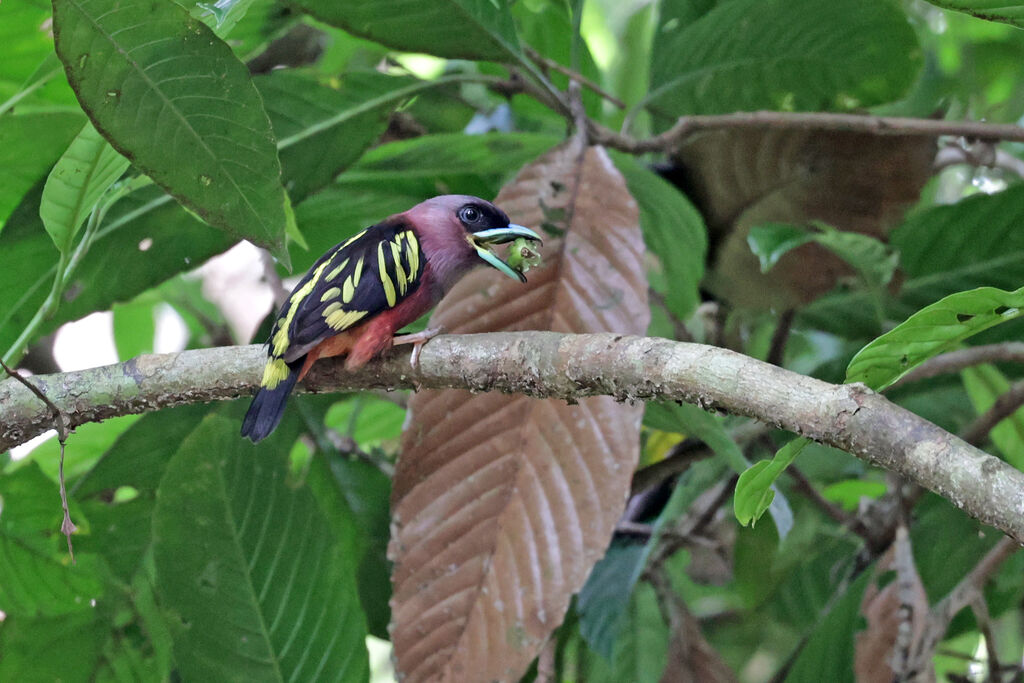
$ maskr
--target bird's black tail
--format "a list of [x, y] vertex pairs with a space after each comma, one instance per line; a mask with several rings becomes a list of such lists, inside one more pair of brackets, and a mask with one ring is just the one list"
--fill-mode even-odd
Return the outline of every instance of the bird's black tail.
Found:
[[292, 391], [298, 379], [302, 363], [301, 359], [296, 363], [288, 364], [287, 373], [273, 388], [262, 387], [257, 393], [253, 399], [242, 423], [241, 432], [242, 436], [248, 437], [254, 444], [270, 435], [281, 421], [288, 397]]

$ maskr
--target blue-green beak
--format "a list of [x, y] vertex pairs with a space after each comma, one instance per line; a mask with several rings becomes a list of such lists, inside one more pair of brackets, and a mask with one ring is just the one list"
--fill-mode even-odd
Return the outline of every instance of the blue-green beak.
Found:
[[505, 244], [521, 237], [538, 243], [542, 241], [539, 235], [528, 228], [515, 224], [509, 224], [508, 227], [483, 230], [472, 233], [473, 237], [472, 242], [481, 259], [509, 277], [526, 283], [526, 277], [520, 272], [514, 269], [501, 259], [490, 249], [489, 245]]

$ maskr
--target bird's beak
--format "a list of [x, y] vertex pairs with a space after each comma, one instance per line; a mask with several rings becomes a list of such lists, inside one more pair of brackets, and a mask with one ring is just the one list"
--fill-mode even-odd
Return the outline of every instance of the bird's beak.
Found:
[[541, 242], [541, 237], [527, 227], [510, 223], [507, 227], [501, 228], [482, 230], [472, 234], [472, 243], [481, 259], [511, 278], [526, 282], [525, 276], [520, 272], [501, 259], [490, 249], [489, 245], [505, 244], [519, 238], [524, 238], [532, 241]]

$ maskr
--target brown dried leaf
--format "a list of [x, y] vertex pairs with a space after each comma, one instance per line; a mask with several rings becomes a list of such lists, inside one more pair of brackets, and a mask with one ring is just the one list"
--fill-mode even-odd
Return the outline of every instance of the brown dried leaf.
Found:
[[843, 230], [884, 238], [912, 204], [931, 175], [937, 145], [932, 137], [881, 136], [839, 131], [820, 132], [789, 130], [752, 129], [711, 131], [691, 138], [679, 149], [675, 159], [682, 168], [674, 180], [683, 185], [701, 207], [711, 232], [713, 257], [706, 284], [717, 295], [739, 306], [788, 308], [809, 301], [831, 289], [838, 279], [853, 272], [837, 255], [811, 243], [786, 254], [769, 273], [763, 274], [746, 241], [750, 227], [768, 222], [804, 224], [817, 219]]
[[[626, 500], [639, 452], [638, 433], [643, 406], [620, 405], [608, 397], [591, 397], [571, 406], [559, 401], [451, 390], [422, 392], [413, 396], [393, 489], [393, 529], [389, 555], [393, 560], [392, 637], [399, 673], [408, 681], [465, 681], [518, 680], [562, 619], [572, 594], [581, 587], [591, 568], [603, 554]], [[516, 222], [542, 230], [565, 230], [564, 237], [547, 240], [542, 249], [543, 266], [530, 272], [528, 284], [515, 283], [494, 271], [481, 269], [468, 276], [444, 299], [430, 322], [452, 333], [532, 329], [578, 332], [610, 331], [642, 335], [650, 319], [637, 206], [603, 149], [568, 144], [555, 149], [521, 171], [495, 200]]]
[[[934, 670], [915, 671], [916, 654], [921, 648], [929, 616], [929, 603], [914, 562], [906, 527], [899, 527], [893, 544], [879, 561], [873, 582], [867, 587], [861, 603], [861, 611], [867, 622], [867, 628], [856, 635], [854, 666], [857, 683], [890, 683], [895, 680], [913, 680], [923, 683], [935, 680]], [[880, 575], [888, 570], [895, 571], [895, 578], [879, 590]]]

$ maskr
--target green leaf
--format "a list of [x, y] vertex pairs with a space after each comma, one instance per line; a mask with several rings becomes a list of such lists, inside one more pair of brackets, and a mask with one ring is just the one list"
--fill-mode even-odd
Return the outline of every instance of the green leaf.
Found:
[[67, 615], [36, 618], [27, 618], [9, 615], [0, 626], [0, 681], [63, 681], [70, 682], [87, 681], [100, 657], [107, 626], [100, 621], [95, 611], [91, 609]]
[[[131, 581], [152, 541], [151, 521], [156, 488], [167, 464], [179, 446], [198, 426], [211, 407], [197, 404], [166, 409], [141, 416], [109, 446], [93, 448], [104, 453], [90, 470], [77, 480], [70, 489], [70, 496], [80, 504], [91, 523], [91, 533], [76, 539], [76, 546], [84, 552], [91, 551], [104, 556], [115, 575], [125, 582]], [[115, 493], [127, 489], [134, 491], [135, 497], [127, 501], [120, 501]], [[73, 443], [72, 452], [79, 448], [77, 431]]]
[[29, 190], [44, 177], [81, 128], [85, 118], [79, 113], [35, 113], [31, 114], [6, 114], [0, 118], [0, 234], [9, 217]]
[[156, 306], [151, 302], [140, 302], [136, 303], [115, 305], [113, 309], [113, 327], [115, 346], [120, 360], [125, 361], [145, 353], [153, 353], [156, 328]]
[[285, 225], [284, 192], [280, 182], [280, 166], [270, 125], [259, 96], [243, 64], [211, 30], [172, 1], [152, 3], [145, 0], [54, 0], [54, 29], [57, 51], [82, 105], [99, 131], [141, 170], [213, 226], [276, 251], [280, 258], [288, 259], [283, 247]]
[[[972, 404], [979, 415], [983, 414], [991, 408], [998, 398], [1011, 389], [1011, 383], [995, 366], [986, 364], [964, 369], [960, 374]], [[1006, 461], [1020, 470], [1024, 470], [1024, 408], [1020, 408], [1008, 417], [1001, 421], [989, 431], [989, 436]]]
[[757, 462], [741, 474], [737, 482], [734, 498], [734, 513], [738, 521], [744, 526], [753, 525], [770, 506], [775, 496], [774, 483], [810, 441], [804, 438], [799, 438], [791, 441], [777, 451], [772, 459]]
[[669, 630], [661, 615], [657, 596], [649, 584], [641, 583], [633, 593], [627, 595], [626, 610], [623, 615], [623, 626], [618, 637], [614, 640], [612, 652], [609, 658], [589, 657], [586, 676], [578, 679], [593, 683], [621, 683], [625, 681], [656, 681], [661, 679], [666, 663], [669, 640]]
[[854, 653], [855, 633], [863, 629], [863, 618], [860, 611], [861, 600], [873, 574], [869, 568], [843, 590], [837, 591], [835, 600], [829, 607], [829, 611], [810, 629], [807, 641], [799, 651], [785, 681], [796, 683], [803, 681], [828, 681], [832, 683], [854, 683]]
[[974, 335], [1001, 323], [1018, 318], [1024, 313], [1024, 288], [1009, 292], [989, 287], [984, 287], [950, 295], [935, 303], [920, 310], [895, 328], [871, 342], [856, 354], [847, 368], [846, 383], [862, 382], [876, 391], [880, 391], [929, 358], [955, 348], [962, 342]]
[[876, 238], [863, 234], [838, 230], [824, 223], [816, 222], [812, 231], [790, 224], [772, 223], [751, 227], [747, 241], [754, 254], [758, 256], [762, 272], [768, 272], [784, 254], [804, 244], [816, 243], [835, 253], [855, 269], [868, 286], [877, 290], [890, 282], [899, 261], [899, 254]]
[[336, 2], [332, 0], [295, 0], [294, 5], [323, 21], [352, 33], [402, 51], [427, 53], [443, 57], [461, 59], [481, 59], [501, 62], [520, 58], [519, 42], [506, 0], [408, 0], [399, 6], [387, 0], [363, 0], [359, 2]]
[[640, 222], [648, 252], [661, 262], [661, 271], [651, 282], [661, 283], [667, 306], [678, 317], [684, 319], [692, 313], [700, 301], [699, 286], [704, 274], [705, 257], [707, 250], [707, 230], [701, 214], [679, 190], [653, 172], [646, 169], [633, 159], [620, 154], [613, 154], [613, 158], [640, 210]]
[[350, 181], [383, 180], [399, 174], [404, 178], [435, 178], [440, 176], [470, 173], [508, 178], [515, 174], [520, 168], [558, 143], [558, 139], [549, 135], [529, 133], [493, 133], [478, 135], [454, 134], [427, 135], [381, 145], [367, 152], [344, 177]]
[[[183, 271], [193, 269], [210, 257], [227, 249], [234, 241], [225, 234], [211, 229], [182, 208], [156, 187], [151, 186], [119, 200], [109, 212], [90, 249], [71, 279], [57, 313], [41, 326], [39, 336], [48, 334], [65, 322], [77, 319], [97, 310], [109, 310], [115, 303], [130, 301], [146, 290]], [[0, 234], [0, 291], [5, 291], [6, 305], [0, 308], [0, 347], [6, 350], [42, 304], [53, 281], [57, 253], [38, 216], [39, 192], [27, 194]]]
[[212, 414], [182, 444], [169, 463], [160, 484], [154, 516], [155, 555], [158, 591], [164, 605], [175, 613], [174, 633], [176, 661], [185, 680], [313, 680], [328, 673], [339, 680], [366, 680], [368, 669], [363, 618], [355, 588], [351, 545], [336, 538], [307, 487], [293, 488], [286, 484], [286, 464], [281, 456], [298, 434], [290, 428], [254, 448], [238, 438], [238, 422]]
[[128, 169], [129, 161], [109, 145], [89, 122], [84, 127], [50, 172], [44, 188], [40, 205], [40, 216], [47, 231], [58, 249], [67, 254], [73, 245], [75, 236], [104, 193]]
[[326, 185], [336, 176], [355, 161], [387, 128], [389, 115], [407, 95], [399, 94], [418, 81], [414, 79], [388, 76], [375, 72], [346, 73], [335, 87], [328, 87], [310, 76], [279, 70], [254, 79], [279, 140], [285, 140], [312, 129], [318, 132], [280, 150], [284, 181], [291, 197], [296, 202]]
[[813, 240], [812, 234], [805, 229], [794, 225], [774, 223], [751, 227], [747, 240], [750, 249], [759, 259], [761, 270], [764, 274], [775, 266], [781, 257], [788, 252]]
[[886, 486], [884, 482], [876, 481], [867, 481], [860, 479], [849, 479], [831, 484], [822, 490], [822, 495], [825, 499], [838, 504], [845, 510], [852, 512], [858, 510], [863, 498], [876, 499], [882, 496], [886, 491]]
[[[994, 194], [978, 194], [951, 204], [935, 206], [914, 213], [892, 233], [891, 242], [901, 252], [901, 265], [911, 281], [932, 276], [940, 279], [972, 272], [982, 275], [991, 264], [995, 274], [1002, 272], [1007, 279], [1014, 282], [1024, 279], [1024, 235], [1019, 229], [1018, 215], [1024, 211], [1024, 185], [1016, 185]], [[1002, 280], [976, 281], [960, 289], [983, 285], [1009, 287], [1009, 283]]]
[[792, 111], [843, 110], [862, 108], [898, 99], [910, 88], [921, 65], [921, 51], [903, 10], [887, 0], [840, 0], [824, 3], [813, 0], [737, 0], [721, 3], [685, 28], [659, 31], [655, 37], [655, 51], [659, 58], [652, 59], [651, 88], [646, 101], [649, 108], [667, 117], [691, 114], [710, 114], [767, 109]]
[[662, 533], [666, 526], [683, 516], [699, 495], [721, 480], [727, 469], [724, 458], [699, 461], [681, 475], [668, 500], [654, 524], [650, 539], [641, 547], [624, 540], [614, 539], [607, 553], [594, 567], [579, 595], [577, 606], [580, 618], [580, 633], [590, 647], [607, 659], [617, 659], [617, 643], [628, 637], [627, 610], [639, 591], [638, 582], [652, 552], [662, 541]]
[[939, 7], [964, 13], [977, 18], [1014, 25], [1020, 28], [1024, 28], [1024, 3], [1007, 2], [1006, 0], [926, 0], [932, 4]]
[[[0, 499], [3, 505], [3, 515], [0, 519], [0, 577], [0, 609], [10, 617], [44, 617], [66, 615], [83, 611], [91, 611], [90, 601], [101, 599], [105, 591], [101, 564], [95, 556], [79, 553], [78, 564], [72, 567], [59, 531], [61, 514], [59, 503], [47, 510], [42, 507], [43, 501], [59, 501], [56, 483], [46, 477], [32, 464], [9, 474], [0, 475]], [[77, 521], [84, 530], [88, 528], [79, 515]]]
[[[742, 476], [752, 468], [741, 449], [725, 430], [722, 419], [712, 415], [697, 407], [689, 404], [649, 403], [645, 413], [644, 423], [666, 431], [673, 431], [693, 436], [707, 444], [733, 471]], [[793, 524], [793, 514], [784, 496], [775, 496], [773, 490], [766, 502], [766, 509], [770, 510], [781, 538], [785, 538]]]

